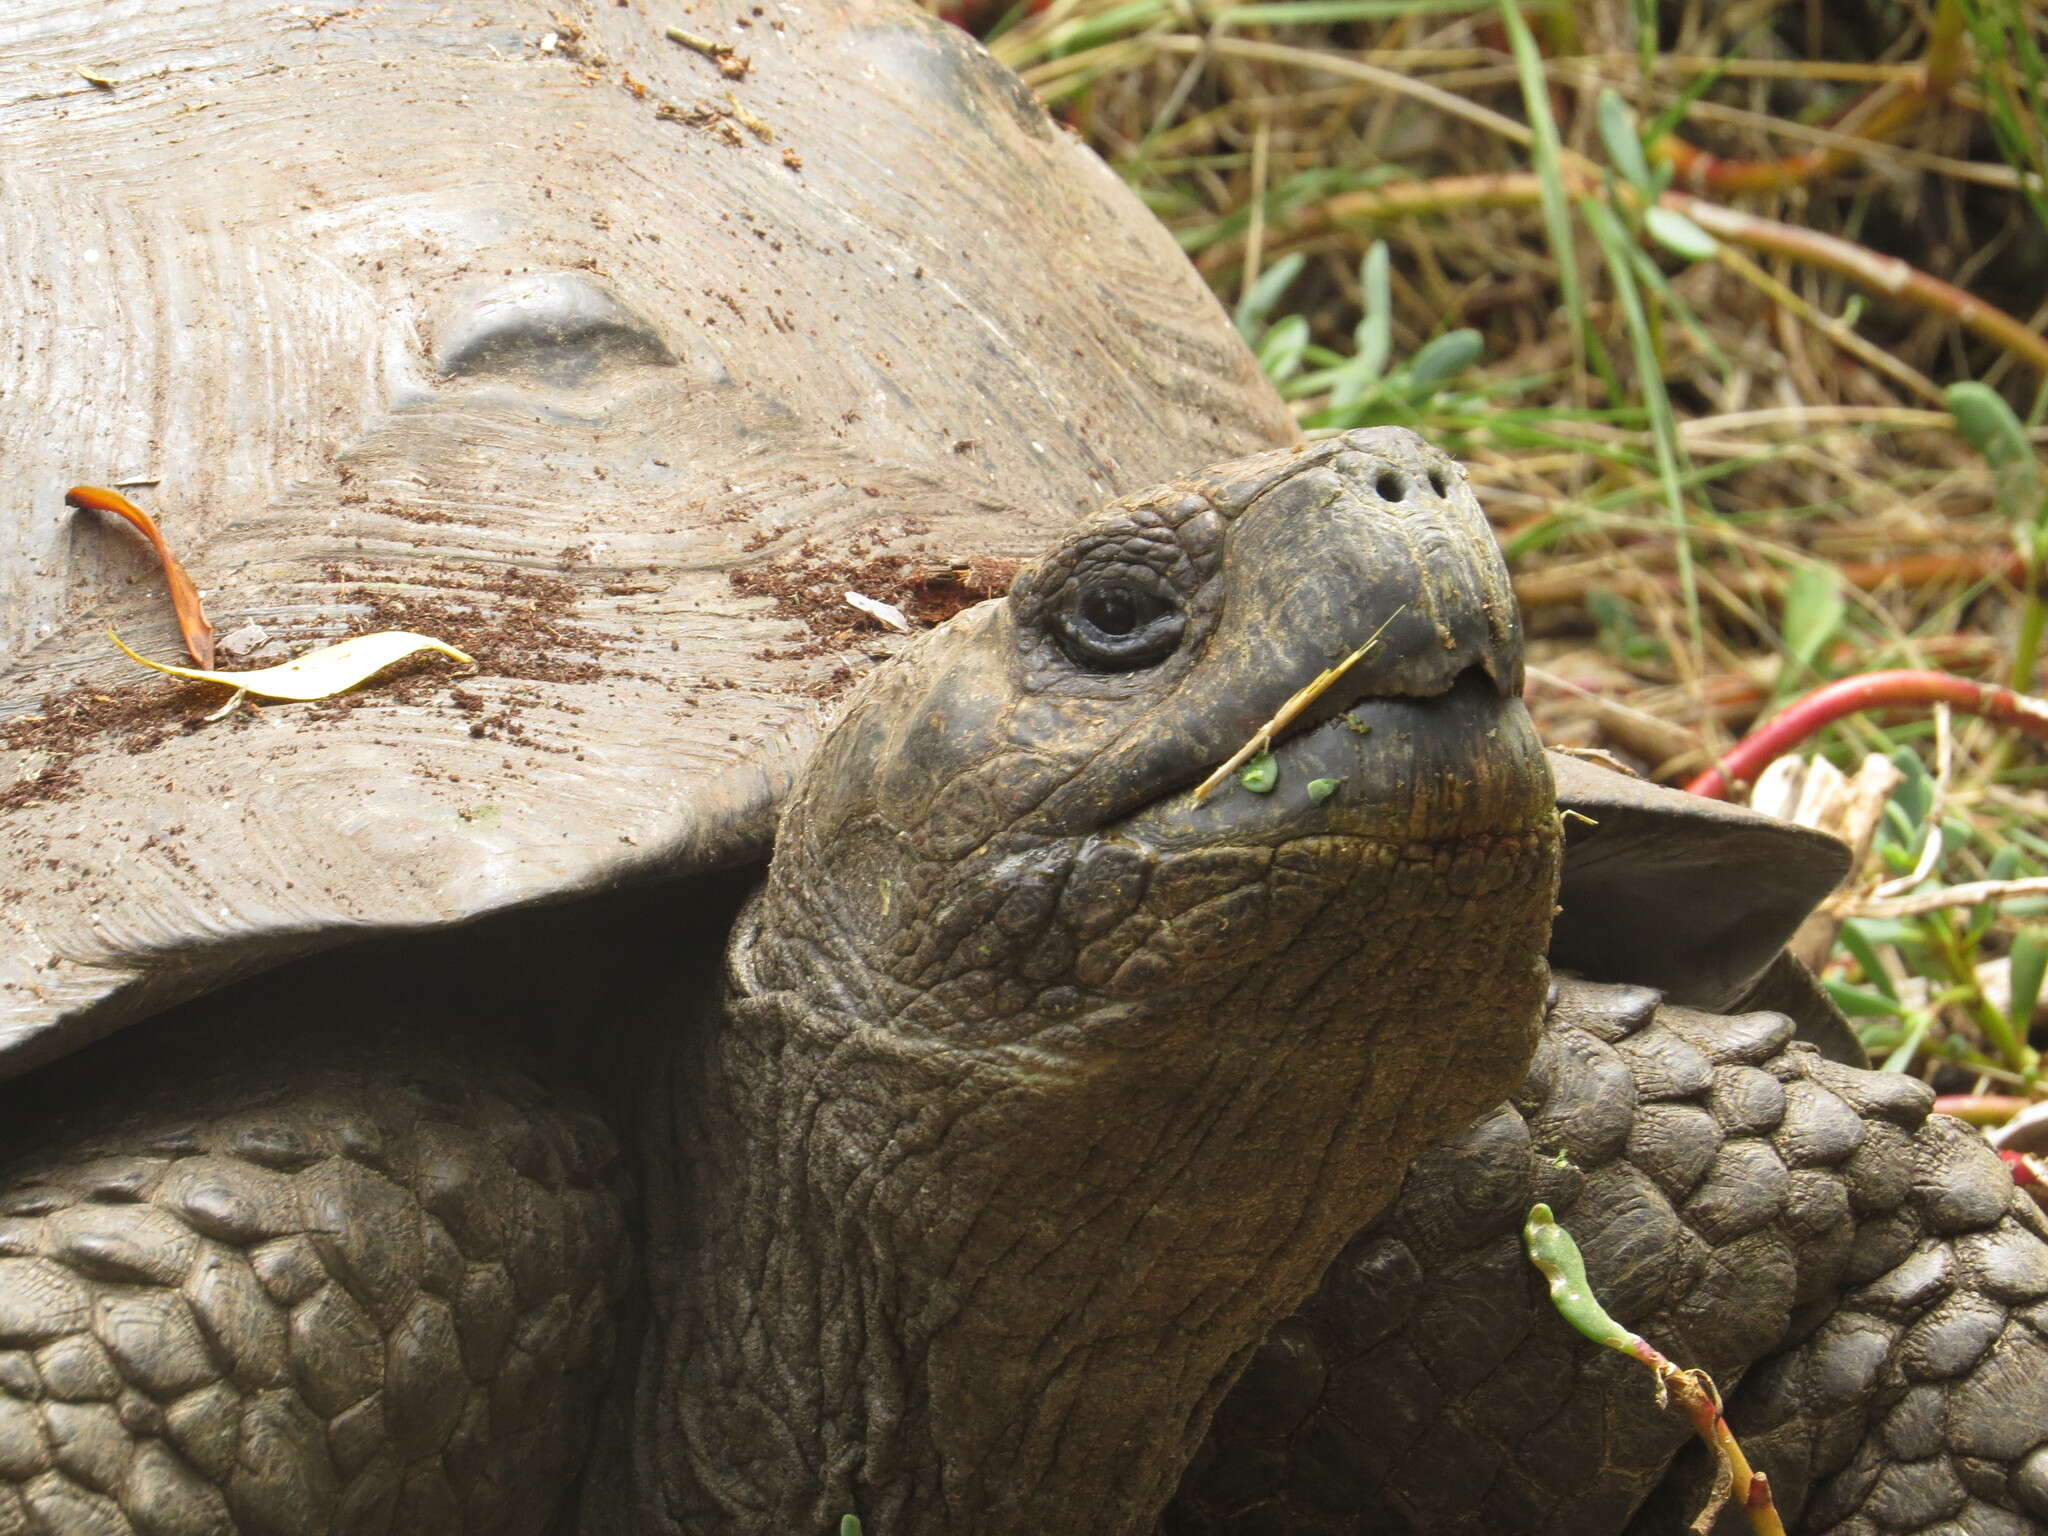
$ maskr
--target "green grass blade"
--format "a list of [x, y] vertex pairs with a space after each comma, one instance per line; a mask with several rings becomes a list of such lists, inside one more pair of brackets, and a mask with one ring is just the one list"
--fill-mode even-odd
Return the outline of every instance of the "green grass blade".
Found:
[[1533, 137], [1532, 158], [1539, 183], [1543, 221], [1557, 268], [1560, 292], [1580, 355], [1599, 372], [1612, 400], [1622, 399], [1622, 392], [1607, 355], [1591, 325], [1581, 284], [1571, 214], [1571, 202], [1564, 180], [1560, 137], [1551, 108], [1540, 54], [1525, 19], [1511, 0], [1499, 0], [1499, 10], [1508, 36]]
[[1597, 99], [1598, 126], [1610, 163], [1619, 174], [1646, 197], [1652, 196], [1650, 170], [1637, 129], [1633, 111], [1619, 94], [1610, 88], [1602, 88]]
[[1650, 417], [1652, 441], [1671, 525], [1690, 640], [1696, 655], [1704, 652], [1697, 580], [1681, 478], [1682, 450], [1649, 317], [1632, 267], [1633, 244], [1617, 217], [1602, 202], [1589, 198], [1580, 200], [1580, 212], [1602, 250], [1625, 316], [1640, 385]]

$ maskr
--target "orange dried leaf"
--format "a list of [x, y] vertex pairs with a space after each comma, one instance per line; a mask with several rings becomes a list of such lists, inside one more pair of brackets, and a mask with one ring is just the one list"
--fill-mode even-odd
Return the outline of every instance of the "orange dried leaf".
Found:
[[179, 626], [190, 655], [202, 669], [214, 666], [214, 633], [193, 582], [150, 516], [116, 491], [82, 485], [71, 488], [64, 497], [71, 507], [115, 513], [128, 521], [150, 541], [162, 564]]

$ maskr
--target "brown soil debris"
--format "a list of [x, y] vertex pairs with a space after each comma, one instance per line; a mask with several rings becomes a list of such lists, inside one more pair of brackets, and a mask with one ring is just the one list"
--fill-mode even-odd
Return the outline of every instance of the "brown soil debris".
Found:
[[[447, 585], [433, 589], [380, 590], [363, 584], [371, 575], [336, 565], [322, 573], [341, 588], [335, 602], [362, 612], [346, 624], [349, 634], [399, 628], [430, 634], [468, 653], [476, 660], [476, 672], [452, 674], [457, 680], [482, 674], [537, 682], [589, 682], [602, 676], [603, 638], [576, 622], [577, 584], [544, 574], [471, 565], [446, 573]], [[196, 729], [242, 729], [270, 706], [253, 699], [218, 723], [205, 720], [227, 697], [213, 684], [140, 681], [109, 688], [81, 685], [49, 697], [35, 712], [0, 721], [0, 750], [28, 754], [33, 771], [0, 790], [0, 814], [37, 803], [70, 798], [84, 787], [75, 762], [88, 749], [113, 737], [128, 754], [146, 753], [173, 737]], [[424, 701], [445, 689], [455, 707], [473, 716], [472, 735], [517, 739], [522, 733], [512, 716], [519, 705], [538, 702], [538, 695], [509, 697], [488, 716], [480, 696], [452, 682], [447, 659], [422, 653], [379, 673], [355, 690], [307, 705], [290, 705], [303, 718], [330, 719], [369, 704]], [[340, 636], [305, 636], [286, 641], [293, 653]]]
[[737, 592], [771, 598], [778, 616], [798, 620], [816, 638], [794, 654], [813, 657], [839, 651], [875, 634], [882, 628], [876, 620], [845, 603], [845, 593], [851, 590], [896, 606], [915, 624], [925, 628], [940, 623], [967, 607], [1006, 592], [1021, 562], [991, 559], [947, 562], [923, 553], [874, 555], [860, 549], [837, 553], [807, 542], [782, 562], [733, 571], [728, 579]]
[[[337, 600], [367, 609], [364, 630], [407, 629], [434, 635], [475, 658], [477, 674], [553, 682], [588, 682], [604, 675], [594, 658], [606, 647], [600, 635], [575, 621], [579, 587], [569, 580], [528, 571], [500, 570], [472, 563], [447, 574], [447, 584], [431, 589], [382, 590], [364, 585], [345, 586]], [[333, 565], [324, 574], [338, 582], [363, 582], [368, 574]], [[434, 678], [446, 679], [447, 670], [430, 666], [405, 676], [418, 678], [431, 687]], [[405, 681], [400, 667], [385, 676]], [[350, 694], [333, 702], [375, 694]], [[418, 688], [399, 696], [416, 697]]]
[[49, 697], [35, 712], [0, 721], [0, 749], [43, 758], [40, 768], [0, 790], [0, 814], [42, 802], [68, 799], [84, 786], [74, 767], [76, 757], [91, 742], [118, 735], [123, 752], [140, 754], [185, 731], [200, 728], [204, 715], [216, 709], [224, 696], [215, 686], [188, 682], [167, 687], [147, 680], [110, 688], [79, 685]]
[[744, 147], [746, 141], [736, 120], [724, 110], [706, 105], [687, 108], [664, 102], [656, 106], [655, 115], [659, 120], [675, 122], [710, 132], [732, 148]]

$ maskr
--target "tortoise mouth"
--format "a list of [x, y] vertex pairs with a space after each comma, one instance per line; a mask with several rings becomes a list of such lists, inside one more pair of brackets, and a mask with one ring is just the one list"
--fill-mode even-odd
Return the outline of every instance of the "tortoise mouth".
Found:
[[1372, 694], [1323, 701], [1274, 741], [1266, 773], [1239, 772], [1199, 804], [1192, 793], [1207, 769], [1144, 801], [1103, 830], [1163, 851], [1210, 845], [1271, 844], [1319, 834], [1422, 843], [1516, 833], [1549, 823], [1555, 793], [1539, 740], [1518, 696], [1506, 694], [1477, 662], [1459, 673], [1445, 691], [1424, 697]]

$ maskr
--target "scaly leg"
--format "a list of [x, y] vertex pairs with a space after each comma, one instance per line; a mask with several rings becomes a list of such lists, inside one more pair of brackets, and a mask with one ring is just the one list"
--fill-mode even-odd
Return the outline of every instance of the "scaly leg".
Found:
[[1795, 1530], [1850, 1536], [2048, 1533], [2048, 1249], [2040, 1219], [1983, 1144], [1957, 1123], [1926, 1114], [1930, 1095], [1912, 1080], [1842, 1067], [1791, 1041], [1791, 1024], [1773, 1013], [1722, 1017], [1664, 1005], [1649, 991], [1561, 981], [1538, 1058], [1514, 1101], [1417, 1162], [1392, 1210], [1350, 1245], [1301, 1312], [1274, 1329], [1224, 1406], [1165, 1523], [1175, 1536], [1379, 1533], [1593, 1536], [1685, 1530], [1705, 1500], [1683, 1420], [1656, 1407], [1646, 1371], [1585, 1342], [1560, 1321], [1521, 1249], [1520, 1227], [1532, 1202], [1546, 1200], [1583, 1246], [1594, 1285], [1612, 1313], [1681, 1362], [1714, 1372]]
[[[1730, 1404], [1730, 1423], [1755, 1461], [1770, 1468], [1793, 1530], [1828, 1536], [2037, 1536], [2048, 1527], [2048, 1253], [2040, 1214], [1966, 1126], [1942, 1118], [1929, 1120], [1914, 1136], [1911, 1195], [1876, 1229], [1870, 1245], [1900, 1257], [1872, 1279], [1846, 1286], [1810, 1333], [1754, 1369]], [[1644, 1513], [1642, 1531], [1683, 1531], [1709, 1468], [1688, 1464]], [[1716, 1530], [1738, 1533], [1747, 1526], [1725, 1515]]]
[[540, 1532], [551, 1522], [576, 1472], [609, 1363], [629, 1258], [613, 1137], [597, 1119], [503, 1064], [502, 1051], [438, 1036], [430, 1022], [367, 1025], [335, 1008], [318, 1028], [261, 1019], [182, 1029], [160, 1019], [0, 1094], [0, 1536], [269, 1536]]

